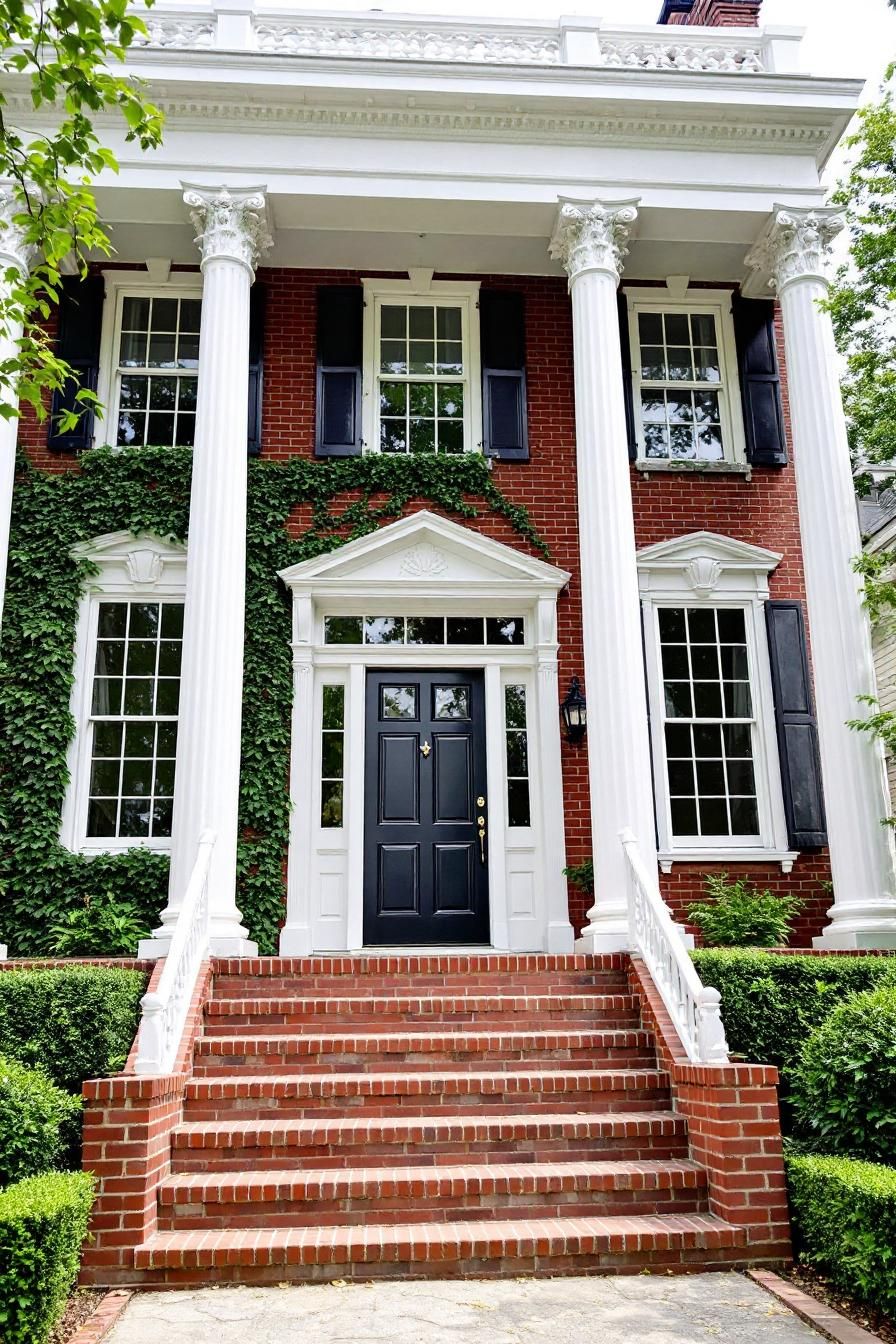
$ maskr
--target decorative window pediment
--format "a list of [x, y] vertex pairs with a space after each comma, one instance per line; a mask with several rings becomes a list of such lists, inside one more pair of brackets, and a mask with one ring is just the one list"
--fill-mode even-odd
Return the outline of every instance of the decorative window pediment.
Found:
[[701, 531], [644, 548], [637, 553], [641, 595], [693, 597], [703, 601], [714, 596], [731, 598], [738, 596], [765, 599], [768, 595], [768, 575], [780, 562], [781, 556], [773, 551], [707, 531]]

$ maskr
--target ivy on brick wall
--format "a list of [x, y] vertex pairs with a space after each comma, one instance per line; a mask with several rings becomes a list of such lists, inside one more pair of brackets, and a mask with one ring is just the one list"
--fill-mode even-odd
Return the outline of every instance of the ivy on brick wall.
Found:
[[[191, 458], [189, 450], [142, 449], [131, 451], [96, 450], [81, 457], [80, 470], [46, 475], [21, 462], [15, 497], [0, 660], [0, 933], [14, 955], [43, 955], [52, 947], [51, 928], [87, 899], [130, 910], [149, 931], [166, 898], [168, 858], [143, 848], [89, 858], [69, 852], [57, 839], [68, 777], [65, 757], [76, 727], [69, 709], [78, 608], [91, 565], [70, 555], [75, 544], [120, 529], [184, 541], [188, 522]], [[548, 552], [524, 508], [510, 503], [496, 487], [485, 458], [472, 454], [461, 457], [368, 457], [321, 463], [298, 458], [282, 463], [249, 461], [247, 588], [237, 904], [262, 953], [274, 952], [283, 908], [283, 879], [289, 828], [288, 768], [292, 680], [289, 600], [276, 571], [332, 549], [402, 514], [409, 501], [418, 499], [461, 518], [473, 518], [484, 510], [503, 515], [523, 541], [545, 556]], [[288, 526], [303, 505], [301, 527]]]

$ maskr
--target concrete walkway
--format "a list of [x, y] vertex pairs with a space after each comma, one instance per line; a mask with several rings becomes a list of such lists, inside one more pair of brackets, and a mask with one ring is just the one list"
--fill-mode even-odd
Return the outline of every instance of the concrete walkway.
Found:
[[105, 1344], [246, 1344], [449, 1344], [671, 1344], [817, 1344], [821, 1337], [755, 1284], [734, 1273], [677, 1277], [623, 1277], [503, 1281], [447, 1281], [361, 1285], [285, 1286], [279, 1289], [230, 1288], [136, 1294]]

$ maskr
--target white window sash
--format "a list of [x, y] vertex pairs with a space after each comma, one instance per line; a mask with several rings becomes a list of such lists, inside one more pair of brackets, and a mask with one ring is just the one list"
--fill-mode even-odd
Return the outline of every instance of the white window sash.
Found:
[[[463, 448], [465, 452], [482, 452], [481, 368], [478, 311], [479, 282], [434, 281], [428, 291], [413, 290], [410, 281], [394, 280], [364, 280], [364, 319], [362, 399], [362, 436], [364, 453], [380, 453], [380, 424], [379, 385], [381, 380], [425, 384], [461, 384], [464, 390]], [[379, 373], [381, 307], [391, 305], [461, 308], [463, 375], [409, 374], [389, 375]], [[399, 458], [406, 454], [388, 454]]]
[[[686, 462], [693, 470], [703, 465], [712, 466], [711, 459], [647, 458], [644, 428], [641, 412], [641, 390], [669, 390], [714, 392], [719, 396], [720, 416], [724, 456], [716, 461], [741, 464], [746, 462], [746, 447], [740, 396], [737, 356], [730, 293], [711, 291], [694, 292], [693, 299], [678, 301], [663, 298], [664, 290], [626, 290], [631, 354], [632, 390], [639, 463], [657, 464]], [[720, 382], [655, 380], [641, 378], [641, 348], [638, 316], [642, 313], [668, 313], [690, 315], [711, 315], [715, 320], [720, 370]]]

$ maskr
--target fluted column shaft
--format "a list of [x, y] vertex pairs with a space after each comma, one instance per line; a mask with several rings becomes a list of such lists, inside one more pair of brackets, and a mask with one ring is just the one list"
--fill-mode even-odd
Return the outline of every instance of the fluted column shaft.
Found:
[[260, 193], [186, 191], [185, 197], [199, 231], [204, 281], [202, 305], [196, 423], [191, 492], [183, 650], [169, 898], [156, 938], [163, 943], [175, 920], [194, 865], [200, 834], [207, 829], [216, 833], [209, 884], [211, 950], [219, 955], [252, 955], [257, 949], [248, 939], [235, 899], [244, 643], [249, 339], [249, 295], [257, 252], [263, 241], [263, 198]]
[[881, 742], [848, 727], [846, 721], [862, 715], [859, 697], [876, 693], [869, 623], [853, 562], [861, 547], [832, 323], [819, 304], [827, 295], [825, 264], [830, 240], [842, 225], [833, 212], [778, 211], [766, 245], [782, 308], [797, 488], [834, 897], [829, 927], [815, 945], [831, 948], [896, 947], [893, 832], [881, 824], [890, 809]]
[[595, 898], [578, 949], [602, 952], [630, 947], [627, 907], [628, 871], [619, 835], [626, 827], [634, 830], [647, 868], [656, 866], [655, 824], [635, 542], [616, 292], [628, 229], [636, 216], [634, 204], [563, 203], [551, 250], [564, 261], [570, 276], [573, 322], [580, 564], [585, 677], [588, 706], [587, 740], [595, 885]]

